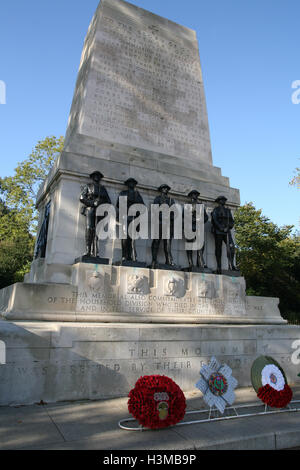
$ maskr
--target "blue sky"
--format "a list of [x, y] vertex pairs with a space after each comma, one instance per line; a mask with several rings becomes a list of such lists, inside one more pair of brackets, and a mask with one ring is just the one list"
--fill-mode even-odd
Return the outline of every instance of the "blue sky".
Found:
[[[214, 165], [222, 168], [223, 175], [229, 177], [231, 186], [240, 189], [242, 204], [250, 201], [275, 223], [279, 225], [294, 225], [299, 230], [300, 191], [288, 185], [296, 167], [300, 165], [300, 105], [292, 104], [292, 82], [300, 79], [299, 45], [300, 41], [300, 0], [185, 0], [131, 0], [131, 3], [193, 29], [197, 32], [206, 95]], [[6, 104], [0, 104], [0, 134], [1, 176], [12, 175], [17, 163], [27, 157], [38, 140], [50, 135], [64, 135], [73, 94], [83, 42], [90, 21], [98, 4], [98, 0], [16, 0], [12, 2], [2, 2], [0, 9], [1, 14], [0, 41], [1, 47], [0, 78], [6, 85]]]

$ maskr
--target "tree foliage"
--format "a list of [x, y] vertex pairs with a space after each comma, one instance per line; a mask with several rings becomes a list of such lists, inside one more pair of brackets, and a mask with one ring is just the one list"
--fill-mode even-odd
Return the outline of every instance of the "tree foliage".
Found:
[[30, 230], [34, 233], [36, 229], [37, 215], [35, 208], [36, 197], [40, 185], [46, 177], [50, 170], [55, 160], [63, 148], [64, 138], [62, 137], [57, 138], [52, 135], [38, 142], [29, 157], [20, 163], [18, 165], [13, 176], [0, 179], [1, 186], [1, 190], [6, 206], [13, 211], [17, 211], [28, 224]]
[[300, 319], [300, 236], [292, 234], [293, 226], [278, 227], [262, 214], [262, 210], [256, 210], [252, 203], [248, 203], [237, 210], [235, 214], [236, 239], [237, 247], [237, 260], [242, 273], [246, 279], [247, 291], [248, 295], [256, 295], [280, 298], [280, 308], [284, 316], [295, 315]]
[[39, 141], [27, 159], [17, 165], [14, 176], [8, 177], [0, 178], [0, 191], [1, 195], [0, 206], [0, 289], [15, 282], [22, 281], [25, 273], [28, 272], [33, 256], [37, 216], [35, 205], [36, 196], [41, 182], [45, 179], [53, 164], [55, 159], [62, 150], [63, 144], [63, 137], [58, 138], [51, 136]]
[[290, 184], [297, 187], [297, 189], [300, 189], [300, 168], [296, 168], [295, 173], [296, 171], [296, 174], [292, 179], [290, 182]]
[[24, 219], [17, 211], [9, 210], [1, 200], [0, 205], [0, 288], [4, 287], [13, 283], [23, 280], [24, 275], [29, 269], [33, 256], [34, 238], [29, 232], [27, 223]]

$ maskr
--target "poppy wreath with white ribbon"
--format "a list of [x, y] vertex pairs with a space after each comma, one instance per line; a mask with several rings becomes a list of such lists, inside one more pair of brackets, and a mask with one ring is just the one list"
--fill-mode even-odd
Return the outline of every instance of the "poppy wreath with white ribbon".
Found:
[[173, 380], [168, 377], [159, 375], [142, 376], [136, 383], [135, 387], [129, 392], [128, 410], [142, 426], [152, 429], [164, 428], [175, 424], [182, 420], [185, 414], [186, 404], [185, 396], [179, 386]]
[[251, 371], [251, 378], [252, 384], [257, 394], [258, 398], [260, 398], [263, 403], [273, 408], [285, 408], [290, 402], [293, 395], [291, 388], [289, 386], [284, 372], [280, 365], [272, 357], [264, 356], [260, 356], [253, 363]]

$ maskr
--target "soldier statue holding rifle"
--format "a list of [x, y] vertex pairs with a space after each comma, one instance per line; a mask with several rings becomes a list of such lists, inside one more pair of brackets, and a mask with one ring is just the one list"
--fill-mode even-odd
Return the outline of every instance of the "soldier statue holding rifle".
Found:
[[213, 210], [211, 218], [212, 226], [212, 231], [215, 237], [215, 254], [217, 262], [217, 269], [216, 274], [222, 274], [221, 257], [222, 259], [222, 246], [224, 241], [227, 250], [228, 266], [230, 271], [238, 271], [234, 264], [234, 260], [235, 250], [234, 242], [231, 234], [231, 230], [234, 226], [234, 220], [230, 209], [225, 207], [226, 200], [228, 199], [224, 196], [219, 196], [215, 201], [219, 205]]
[[99, 257], [98, 246], [98, 238], [96, 234], [96, 228], [98, 221], [96, 214], [98, 206], [105, 203], [110, 204], [111, 202], [106, 189], [103, 185], [99, 184], [103, 178], [103, 174], [98, 171], [95, 171], [89, 175], [92, 181], [93, 182], [86, 184], [80, 196], [80, 201], [83, 205], [81, 213], [86, 216], [86, 227], [85, 234], [86, 250], [84, 257]]

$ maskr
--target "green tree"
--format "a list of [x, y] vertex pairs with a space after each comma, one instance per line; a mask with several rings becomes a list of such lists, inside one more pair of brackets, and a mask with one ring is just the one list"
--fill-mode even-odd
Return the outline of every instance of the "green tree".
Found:
[[64, 139], [62, 136], [58, 138], [50, 136], [38, 142], [29, 157], [20, 163], [18, 165], [13, 176], [0, 179], [2, 196], [8, 209], [18, 212], [28, 225], [31, 232], [35, 234], [37, 219], [37, 212], [35, 208], [36, 197], [40, 185], [46, 177], [52, 167], [55, 160], [63, 149]]
[[[300, 189], [300, 168], [296, 168], [295, 173], [296, 173], [295, 175], [290, 182], [290, 185], [295, 186], [298, 188], [296, 189]], [[300, 218], [299, 220], [299, 225], [300, 223]]]
[[0, 192], [2, 199], [0, 199], [0, 289], [15, 282], [22, 281], [25, 273], [29, 271], [30, 266], [33, 256], [37, 218], [37, 212], [35, 206], [35, 202], [38, 189], [41, 183], [45, 178], [50, 170], [55, 160], [63, 148], [63, 137], [58, 138], [51, 136], [39, 141], [27, 159], [17, 165], [14, 176], [8, 177], [0, 178]]
[[34, 238], [29, 232], [27, 223], [24, 220], [16, 211], [9, 210], [1, 200], [0, 205], [0, 288], [23, 280], [24, 275], [29, 269], [33, 256], [34, 242]]
[[290, 185], [296, 186], [299, 190], [300, 188], [300, 168], [296, 168], [296, 174], [292, 179], [290, 182]]
[[238, 209], [235, 214], [236, 239], [237, 247], [237, 260], [242, 273], [246, 279], [248, 295], [255, 295], [275, 297], [280, 297], [280, 308], [283, 316], [288, 317], [296, 316], [300, 321], [300, 236], [292, 234], [293, 226], [278, 227], [262, 214], [262, 210], [256, 210], [252, 203], [248, 203]]

